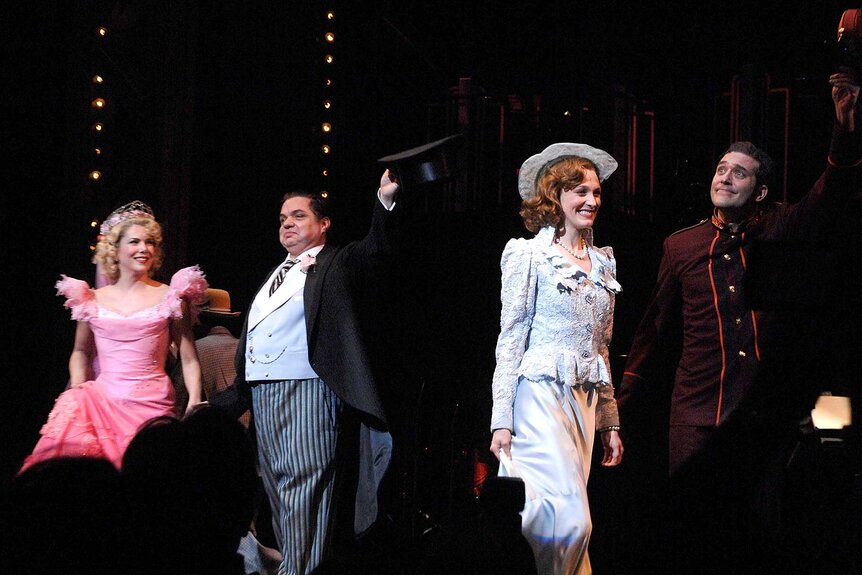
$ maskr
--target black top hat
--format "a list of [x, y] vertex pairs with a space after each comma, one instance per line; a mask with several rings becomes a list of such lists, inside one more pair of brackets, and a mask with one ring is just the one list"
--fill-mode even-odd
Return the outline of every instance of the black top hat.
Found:
[[388, 168], [393, 172], [402, 190], [409, 190], [432, 184], [450, 181], [456, 177], [457, 173], [456, 151], [463, 142], [464, 136], [460, 134], [455, 134], [430, 143], [394, 154], [379, 158], [378, 162]]

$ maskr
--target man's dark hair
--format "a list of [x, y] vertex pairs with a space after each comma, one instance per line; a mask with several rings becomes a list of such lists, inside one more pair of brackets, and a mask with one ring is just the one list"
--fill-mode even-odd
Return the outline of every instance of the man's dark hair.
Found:
[[317, 192], [311, 192], [301, 189], [294, 189], [284, 194], [281, 201], [281, 205], [288, 199], [295, 197], [302, 197], [309, 198], [310, 202], [310, 207], [312, 211], [318, 219], [329, 216], [328, 199]]
[[747, 155], [755, 160], [759, 163], [759, 167], [755, 173], [756, 185], [762, 185], [771, 186], [774, 164], [772, 159], [766, 151], [759, 148], [749, 141], [739, 141], [731, 144], [727, 149], [722, 156], [732, 152], [738, 152]]

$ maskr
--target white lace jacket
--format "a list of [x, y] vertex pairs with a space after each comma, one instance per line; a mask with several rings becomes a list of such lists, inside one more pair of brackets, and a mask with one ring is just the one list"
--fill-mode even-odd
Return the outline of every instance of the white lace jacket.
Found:
[[518, 379], [522, 376], [533, 381], [542, 381], [580, 387], [597, 394], [597, 428], [619, 424], [611, 377], [608, 347], [612, 335], [615, 295], [621, 288], [615, 277], [616, 264], [611, 247], [599, 248], [593, 247], [591, 229], [585, 233], [593, 270], [588, 274], [559, 253], [553, 246], [554, 229], [546, 226], [532, 239], [513, 239], [508, 242], [502, 254], [501, 329], [496, 348], [496, 365], [492, 386], [493, 403], [491, 429], [512, 429], [513, 405]]

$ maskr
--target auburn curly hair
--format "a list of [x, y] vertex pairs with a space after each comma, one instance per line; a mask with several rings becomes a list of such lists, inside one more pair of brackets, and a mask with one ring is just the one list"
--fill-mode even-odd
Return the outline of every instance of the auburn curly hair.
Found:
[[572, 156], [564, 158], [545, 168], [536, 185], [534, 194], [522, 202], [519, 212], [527, 229], [534, 233], [546, 226], [554, 226], [556, 231], [555, 237], [560, 237], [564, 231], [564, 222], [562, 206], [559, 199], [562, 191], [574, 188], [581, 184], [585, 179], [585, 174], [588, 170], [598, 173], [598, 169], [593, 162], [585, 158]]

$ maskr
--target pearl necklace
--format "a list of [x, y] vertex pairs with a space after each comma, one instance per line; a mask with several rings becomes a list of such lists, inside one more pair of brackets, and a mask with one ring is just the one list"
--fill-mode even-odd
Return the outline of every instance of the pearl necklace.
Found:
[[[579, 239], [579, 248], [577, 252], [573, 250], [569, 247], [563, 244], [560, 238], [557, 238], [556, 243], [576, 259], [580, 260], [584, 260], [588, 253], [588, 247], [582, 235]], [[583, 251], [583, 254], [578, 255], [580, 251]]]

